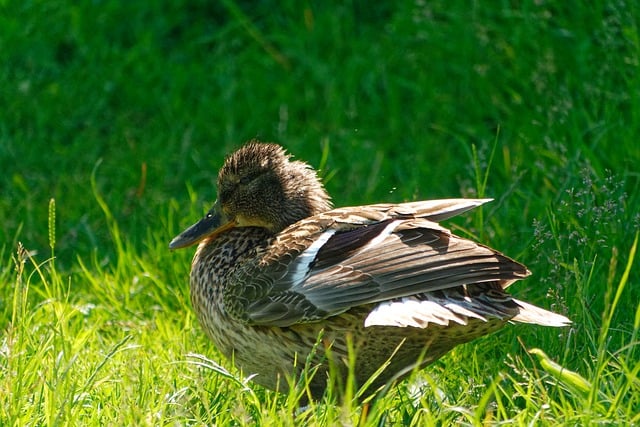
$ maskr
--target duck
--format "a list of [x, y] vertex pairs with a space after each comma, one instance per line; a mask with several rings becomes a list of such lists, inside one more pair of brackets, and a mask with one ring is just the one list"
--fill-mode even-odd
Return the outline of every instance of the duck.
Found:
[[217, 176], [217, 199], [206, 215], [175, 237], [168, 246], [173, 250], [198, 245], [191, 265], [190, 282], [191, 303], [202, 328], [219, 351], [256, 384], [285, 393], [298, 386], [308, 399], [321, 399], [328, 387], [335, 387], [350, 375], [357, 387], [376, 393], [441, 358], [455, 347], [501, 329], [505, 324], [518, 322], [559, 328], [572, 324], [568, 318], [517, 299], [506, 291], [511, 284], [531, 275], [526, 266], [487, 246], [456, 235], [439, 223], [488, 202], [492, 199], [456, 198], [335, 208], [316, 171], [304, 161], [295, 160], [280, 144], [251, 140], [227, 156]]

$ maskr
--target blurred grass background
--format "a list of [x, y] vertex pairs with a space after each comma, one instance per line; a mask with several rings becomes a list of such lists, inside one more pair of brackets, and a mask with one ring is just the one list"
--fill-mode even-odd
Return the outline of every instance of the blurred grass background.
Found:
[[602, 178], [608, 169], [635, 190], [640, 159], [639, 134], [637, 6], [632, 2], [600, 2], [588, 7], [569, 6], [559, 2], [518, 2], [497, 8], [475, 3], [451, 5], [445, 2], [345, 3], [160, 1], [151, 3], [107, 1], [83, 2], [14, 2], [5, 2], [2, 21], [2, 171], [2, 241], [12, 248], [19, 238], [34, 250], [46, 247], [46, 207], [50, 196], [58, 200], [58, 258], [68, 266], [74, 254], [109, 247], [103, 218], [91, 194], [89, 178], [95, 166], [98, 187], [128, 238], [141, 245], [148, 229], [159, 231], [159, 219], [173, 198], [182, 206], [189, 203], [185, 185], [188, 181], [203, 204], [216, 198], [212, 183], [224, 155], [252, 136], [283, 143], [297, 156], [318, 166], [324, 141], [331, 145], [326, 170], [335, 174], [327, 184], [338, 205], [469, 195], [475, 190], [470, 145], [475, 144], [484, 160], [497, 139], [497, 155], [489, 176], [487, 195], [498, 197], [510, 193], [506, 210], [533, 212], [521, 222], [524, 227], [575, 183], [579, 171], [586, 165]]
[[[0, 0], [0, 250], [4, 291], [0, 292], [0, 328], [11, 324], [14, 266], [12, 257], [19, 241], [42, 263], [54, 252], [58, 273], [73, 278], [87, 270], [92, 274], [112, 274], [115, 288], [96, 296], [97, 283], [80, 279], [68, 279], [71, 301], [127, 303], [117, 286], [151, 267], [155, 278], [141, 287], [139, 301], [116, 316], [146, 319], [157, 305], [176, 311], [178, 319], [188, 314], [187, 278], [191, 251], [169, 253], [166, 246], [175, 233], [198, 218], [215, 199], [214, 180], [225, 155], [251, 137], [281, 143], [298, 158], [320, 168], [336, 206], [464, 196], [495, 197], [479, 222], [454, 222], [528, 265], [535, 275], [514, 290], [518, 296], [569, 314], [577, 326], [545, 349], [575, 370], [585, 370], [594, 352], [600, 322], [640, 224], [640, 8], [635, 1], [517, 1], [496, 3], [429, 1], [386, 2], [236, 1], [30, 1]], [[634, 269], [614, 319], [613, 352], [628, 345], [640, 292], [638, 272]], [[487, 354], [522, 351], [514, 337], [555, 333], [516, 328], [487, 339]], [[50, 248], [48, 216], [50, 198], [55, 199], [55, 251]], [[44, 299], [44, 292], [30, 296], [36, 302]], [[487, 172], [486, 189], [480, 182]]]

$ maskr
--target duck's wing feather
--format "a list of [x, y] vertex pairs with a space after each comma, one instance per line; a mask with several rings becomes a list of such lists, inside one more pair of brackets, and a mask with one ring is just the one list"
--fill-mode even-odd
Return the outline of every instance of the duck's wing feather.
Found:
[[461, 199], [337, 209], [293, 225], [278, 236], [275, 243], [268, 248], [260, 264], [240, 268], [236, 278], [238, 286], [229, 287], [232, 297], [226, 300], [234, 305], [230, 309], [248, 322], [262, 325], [287, 326], [297, 323], [318, 320], [339, 314], [353, 307], [398, 299], [473, 283], [500, 282], [505, 288], [510, 282], [530, 275], [526, 267], [490, 248], [456, 236], [435, 222], [465, 211], [487, 201]]

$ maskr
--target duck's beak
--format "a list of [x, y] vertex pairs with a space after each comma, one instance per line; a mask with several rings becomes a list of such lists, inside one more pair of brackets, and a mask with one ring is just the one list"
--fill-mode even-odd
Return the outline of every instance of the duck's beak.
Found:
[[233, 220], [229, 220], [223, 213], [218, 202], [216, 202], [210, 211], [200, 220], [186, 229], [172, 240], [169, 245], [169, 249], [178, 249], [187, 247], [198, 243], [208, 237], [213, 237], [237, 225]]

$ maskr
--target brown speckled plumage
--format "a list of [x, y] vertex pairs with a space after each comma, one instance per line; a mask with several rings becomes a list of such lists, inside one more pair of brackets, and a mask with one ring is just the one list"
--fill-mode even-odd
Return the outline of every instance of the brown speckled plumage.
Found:
[[326, 387], [329, 364], [346, 374], [347, 347], [352, 346], [356, 354], [355, 380], [361, 386], [393, 355], [389, 366], [377, 378], [370, 391], [403, 376], [416, 366], [430, 364], [457, 345], [500, 329], [508, 320], [560, 327], [571, 322], [566, 318], [512, 298], [504, 291], [512, 282], [530, 275], [524, 266], [490, 248], [455, 236], [436, 223], [486, 202], [486, 200], [455, 199], [407, 203], [397, 205], [385, 204], [330, 210], [330, 201], [314, 171], [302, 162], [292, 162], [280, 146], [250, 142], [227, 159], [218, 176], [218, 201], [206, 217], [171, 241], [172, 249], [200, 242], [191, 270], [191, 300], [199, 321], [218, 349], [258, 383], [284, 392], [288, 387], [286, 377], [300, 373], [311, 353], [310, 368], [318, 368], [309, 385], [312, 396], [320, 397]]

